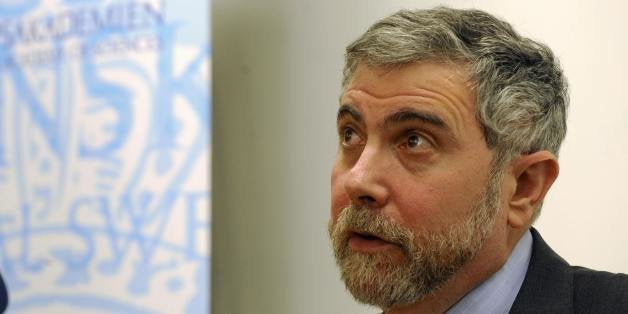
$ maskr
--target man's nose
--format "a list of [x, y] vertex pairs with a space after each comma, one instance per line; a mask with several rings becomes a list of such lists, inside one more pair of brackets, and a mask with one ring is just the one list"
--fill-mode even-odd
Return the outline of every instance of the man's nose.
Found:
[[388, 200], [390, 193], [386, 179], [389, 174], [390, 167], [383, 153], [374, 149], [369, 149], [365, 148], [357, 161], [350, 170], [347, 178], [345, 182], [345, 188], [354, 205], [365, 206], [371, 208], [380, 208], [384, 206]]

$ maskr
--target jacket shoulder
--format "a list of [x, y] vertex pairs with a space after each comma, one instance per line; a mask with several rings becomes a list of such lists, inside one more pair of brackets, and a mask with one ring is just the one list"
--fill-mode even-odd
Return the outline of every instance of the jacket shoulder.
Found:
[[582, 267], [572, 266], [573, 275], [574, 295], [573, 294], [574, 309], [576, 313], [628, 313], [628, 275], [624, 274], [618, 274], [602, 271], [596, 271]]

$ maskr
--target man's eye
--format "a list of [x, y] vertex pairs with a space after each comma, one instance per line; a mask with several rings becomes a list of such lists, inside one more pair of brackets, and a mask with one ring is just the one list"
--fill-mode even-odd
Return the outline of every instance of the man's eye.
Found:
[[346, 146], [352, 146], [359, 145], [361, 141], [361, 139], [355, 130], [349, 127], [345, 127], [343, 131], [342, 137], [342, 144]]
[[425, 137], [419, 134], [415, 133], [411, 133], [407, 135], [406, 135], [402, 144], [403, 147], [407, 149], [421, 149], [421, 148], [429, 143], [425, 138]]
[[408, 136], [407, 140], [407, 144], [409, 148], [414, 148], [422, 144], [423, 140], [423, 138], [416, 134], [412, 134]]

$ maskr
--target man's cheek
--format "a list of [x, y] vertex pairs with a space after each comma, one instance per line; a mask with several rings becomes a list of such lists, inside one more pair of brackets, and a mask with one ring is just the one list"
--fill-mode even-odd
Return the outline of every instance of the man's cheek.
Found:
[[332, 191], [331, 200], [332, 200], [331, 207], [331, 219], [337, 220], [343, 209], [351, 204], [350, 198], [344, 189], [345, 188], [340, 188], [332, 184]]
[[448, 210], [449, 204], [449, 200], [440, 198], [440, 194], [430, 189], [420, 188], [415, 188], [411, 190], [404, 190], [396, 195], [394, 210], [386, 211], [387, 216], [396, 221], [403, 222], [406, 226], [419, 231], [428, 231], [430, 227], [444, 225], [450, 222], [450, 216], [455, 214]]

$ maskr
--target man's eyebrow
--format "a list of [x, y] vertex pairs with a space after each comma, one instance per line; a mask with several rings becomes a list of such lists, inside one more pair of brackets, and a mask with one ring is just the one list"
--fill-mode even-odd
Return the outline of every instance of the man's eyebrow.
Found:
[[358, 122], [361, 123], [363, 122], [363, 118], [361, 113], [353, 106], [348, 104], [345, 104], [340, 106], [338, 110], [337, 117], [337, 121], [338, 121], [345, 116], [349, 116], [351, 117]]
[[449, 126], [439, 117], [431, 113], [410, 108], [404, 108], [386, 117], [382, 125], [384, 127], [390, 127], [391, 125], [400, 123], [408, 121], [415, 121], [417, 120], [437, 127], [446, 131], [450, 131]]

